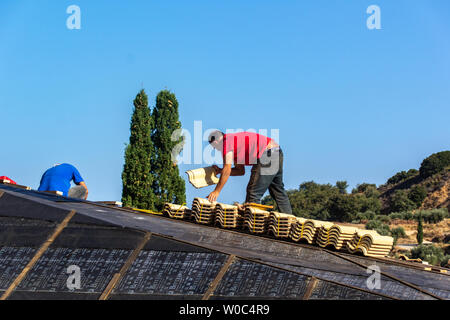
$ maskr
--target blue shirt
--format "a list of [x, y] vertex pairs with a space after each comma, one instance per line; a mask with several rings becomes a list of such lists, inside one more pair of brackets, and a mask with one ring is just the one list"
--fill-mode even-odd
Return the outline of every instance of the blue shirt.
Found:
[[80, 183], [84, 181], [77, 169], [73, 166], [69, 164], [62, 164], [49, 169], [43, 174], [38, 191], [58, 191], [63, 192], [63, 196], [68, 196], [68, 192], [70, 188], [70, 183], [72, 179], [76, 185]]

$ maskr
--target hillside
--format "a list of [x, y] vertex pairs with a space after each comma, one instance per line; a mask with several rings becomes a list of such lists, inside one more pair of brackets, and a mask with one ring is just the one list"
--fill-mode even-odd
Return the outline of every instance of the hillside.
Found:
[[[389, 179], [385, 184], [378, 187], [374, 184], [366, 183], [359, 184], [349, 194], [347, 181], [337, 181], [335, 185], [329, 184], [319, 184], [313, 181], [301, 183], [298, 189], [287, 190], [292, 207], [294, 215], [306, 218], [331, 221], [348, 222], [354, 222], [362, 220], [372, 220], [379, 215], [388, 215], [392, 213], [407, 213], [411, 214], [410, 220], [420, 209], [434, 215], [433, 221], [438, 221], [447, 217], [450, 210], [450, 151], [443, 151], [431, 155], [422, 161], [420, 168], [399, 172]], [[276, 205], [269, 194], [262, 200], [263, 204]], [[440, 212], [430, 212], [436, 209]]]
[[[428, 177], [423, 177], [418, 170], [414, 171], [410, 170], [410, 175], [404, 179], [396, 183], [388, 183], [379, 187], [378, 190], [380, 194], [379, 198], [382, 204], [382, 212], [387, 213], [399, 211], [403, 204], [405, 210], [412, 209], [423, 209], [425, 210], [441, 208], [446, 208], [450, 211], [450, 200], [449, 196], [450, 192], [450, 166], [448, 166], [441, 171]], [[404, 195], [410, 200], [412, 191], [422, 190], [423, 194], [418, 200], [418, 204], [416, 208], [410, 207]]]

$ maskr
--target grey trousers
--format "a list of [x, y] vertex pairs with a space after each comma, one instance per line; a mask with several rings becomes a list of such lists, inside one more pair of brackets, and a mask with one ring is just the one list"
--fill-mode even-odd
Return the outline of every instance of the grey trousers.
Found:
[[283, 176], [283, 161], [284, 159], [282, 150], [278, 148], [276, 149], [267, 150], [252, 168], [250, 180], [247, 189], [246, 203], [260, 203], [261, 199], [268, 189], [270, 194], [277, 204], [278, 210], [282, 213], [292, 214], [292, 209], [286, 190], [284, 189]]
[[68, 193], [68, 197], [79, 199], [85, 199], [86, 195], [86, 190], [83, 186], [79, 185], [71, 188], [70, 189]]

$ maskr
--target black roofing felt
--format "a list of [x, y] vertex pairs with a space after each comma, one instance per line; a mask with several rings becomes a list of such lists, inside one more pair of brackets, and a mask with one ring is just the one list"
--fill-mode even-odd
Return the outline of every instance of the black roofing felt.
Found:
[[[98, 299], [116, 274], [126, 265], [126, 271], [115, 285], [108, 299], [201, 299], [212, 283], [216, 286], [209, 299], [259, 298], [264, 299], [300, 299], [307, 296], [311, 299], [450, 299], [450, 276], [421, 270], [412, 265], [359, 256], [341, 255], [315, 247], [261, 237], [239, 232], [198, 225], [190, 222], [173, 220], [159, 216], [141, 214], [81, 201], [77, 201], [31, 191], [20, 190], [0, 185], [0, 244], [0, 291], [7, 289], [43, 243], [69, 212], [75, 210], [76, 214], [9, 297], [9, 299]], [[82, 271], [81, 289], [71, 290], [67, 288], [67, 268], [71, 265], [78, 265]], [[369, 289], [366, 282], [369, 275], [364, 267], [375, 264], [381, 267], [381, 289]], [[148, 233], [152, 234], [134, 260], [127, 264], [129, 258]], [[231, 254], [238, 257], [229, 265], [222, 278], [216, 279]]]

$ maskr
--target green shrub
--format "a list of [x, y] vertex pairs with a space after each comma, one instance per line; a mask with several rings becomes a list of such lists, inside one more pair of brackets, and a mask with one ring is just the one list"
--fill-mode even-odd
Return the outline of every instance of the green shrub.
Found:
[[406, 238], [406, 233], [403, 227], [399, 227], [391, 229], [391, 235], [395, 238]]
[[[410, 211], [398, 212], [394, 212], [386, 216], [391, 220], [397, 219], [402, 220], [418, 220], [421, 215], [423, 222], [430, 223], [438, 223], [442, 221], [450, 216], [447, 208], [440, 208], [442, 209], [422, 210], [419, 211], [414, 214]], [[380, 218], [383, 216], [377, 216], [377, 219], [382, 219], [384, 223], [386, 218]]]
[[406, 238], [406, 234], [404, 228], [400, 227], [398, 227], [390, 230], [390, 234], [394, 239], [394, 246], [396, 245], [399, 238]]
[[440, 248], [433, 245], [424, 245], [422, 244], [412, 249], [410, 253], [410, 258], [416, 259], [419, 258], [424, 261], [426, 261], [433, 265], [440, 265], [444, 262], [446, 262], [446, 257], [444, 254], [444, 250]]
[[416, 208], [418, 208], [421, 206], [427, 195], [427, 189], [423, 186], [416, 185], [416, 186], [411, 189], [408, 194], [408, 198], [413, 202], [416, 204]]
[[391, 222], [391, 218], [389, 216], [385, 215], [378, 215], [377, 217], [376, 215], [376, 220], [378, 220], [382, 222], [382, 223], [389, 224]]
[[431, 216], [431, 212], [427, 210], [421, 210], [416, 213], [414, 217], [415, 219], [415, 220], [419, 221], [419, 219], [422, 219], [423, 222], [427, 222], [429, 221]]
[[415, 203], [408, 198], [408, 192], [405, 190], [399, 190], [395, 191], [390, 201], [390, 207], [391, 211], [396, 212], [408, 211], [413, 210], [417, 208], [416, 203]]
[[382, 224], [381, 227], [380, 227], [374, 230], [377, 231], [380, 235], [385, 236], [391, 236], [391, 231], [388, 225], [384, 224]]
[[410, 211], [405, 211], [403, 212], [395, 212], [388, 215], [388, 217], [392, 220], [396, 219], [403, 220], [411, 220], [416, 219], [416, 216]]
[[450, 264], [450, 255], [445, 255], [442, 261], [441, 262], [441, 266], [444, 267], [448, 264]]
[[365, 227], [366, 227], [367, 230], [374, 230], [380, 227], [383, 223], [381, 221], [377, 220], [370, 220], [372, 221], [368, 221], [368, 222]]
[[391, 220], [399, 219], [397, 220], [405, 220], [404, 218], [404, 214], [401, 212], [395, 212], [390, 214], [389, 213], [389, 217], [391, 218]]
[[424, 222], [429, 223], [438, 223], [449, 217], [448, 209], [446, 208], [440, 208], [442, 209], [422, 210], [418, 212], [417, 212], [414, 218], [417, 220], [421, 216]]
[[367, 221], [375, 219], [376, 215], [373, 211], [367, 211], [363, 213], [358, 213], [357, 215], [357, 219], [362, 220], [367, 220]]
[[407, 211], [403, 213], [404, 219], [405, 220], [412, 220], [414, 217], [413, 213], [409, 211]]
[[380, 235], [385, 236], [390, 236], [391, 234], [389, 226], [387, 224], [383, 223], [379, 220], [370, 220], [366, 225], [366, 229], [369, 230], [373, 230], [377, 231]]
[[430, 223], [438, 223], [449, 217], [449, 213], [447, 208], [443, 208], [441, 209], [437, 209], [431, 210]]

